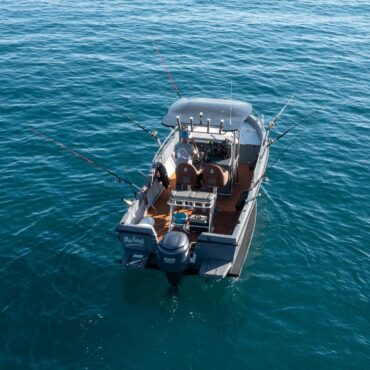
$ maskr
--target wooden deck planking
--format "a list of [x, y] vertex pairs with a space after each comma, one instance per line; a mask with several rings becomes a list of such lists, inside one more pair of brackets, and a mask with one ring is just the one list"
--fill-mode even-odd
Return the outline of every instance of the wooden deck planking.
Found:
[[[232, 196], [222, 196], [218, 195], [216, 203], [216, 211], [214, 215], [214, 228], [213, 232], [223, 234], [231, 234], [235, 227], [240, 213], [235, 211], [235, 206], [240, 197], [240, 195], [250, 187], [253, 175], [253, 171], [249, 170], [248, 164], [239, 164], [239, 182], [234, 184]], [[169, 228], [169, 207], [167, 203], [169, 199], [171, 191], [175, 190], [176, 184], [175, 174], [170, 178], [170, 185], [168, 189], [164, 189], [154, 203], [154, 207], [151, 207], [147, 213], [147, 214], [155, 219], [155, 229], [160, 241]], [[191, 237], [190, 239], [196, 239], [198, 233], [189, 233]], [[188, 211], [189, 215], [192, 211]]]

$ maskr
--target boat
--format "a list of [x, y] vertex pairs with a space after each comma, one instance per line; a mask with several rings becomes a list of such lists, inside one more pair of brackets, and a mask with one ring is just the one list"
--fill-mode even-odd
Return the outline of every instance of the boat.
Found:
[[251, 243], [256, 222], [257, 204], [260, 188], [267, 166], [269, 155], [269, 128], [265, 128], [263, 117], [256, 113], [250, 103], [232, 99], [200, 98], [180, 98], [171, 105], [161, 123], [170, 129], [170, 133], [160, 146], [153, 159], [143, 187], [137, 193], [135, 199], [131, 202], [116, 228], [123, 250], [122, 267], [139, 270], [146, 268], [156, 269], [165, 273], [171, 285], [177, 285], [185, 275], [191, 274], [209, 278], [240, 277]]

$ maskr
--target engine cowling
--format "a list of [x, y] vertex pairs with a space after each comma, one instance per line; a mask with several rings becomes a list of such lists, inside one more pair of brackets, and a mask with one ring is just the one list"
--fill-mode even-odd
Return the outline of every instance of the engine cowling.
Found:
[[158, 246], [157, 257], [160, 269], [165, 272], [171, 284], [175, 284], [179, 281], [182, 275], [183, 271], [187, 268], [189, 260], [190, 244], [189, 240], [186, 234], [182, 232], [176, 231], [171, 231], [166, 234]]

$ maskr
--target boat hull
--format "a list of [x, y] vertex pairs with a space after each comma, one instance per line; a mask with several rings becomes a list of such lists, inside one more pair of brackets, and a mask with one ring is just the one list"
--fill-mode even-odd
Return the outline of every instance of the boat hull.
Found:
[[242, 239], [235, 261], [228, 275], [232, 277], [239, 277], [241, 273], [246, 259], [249, 252], [250, 246], [253, 238], [256, 221], [257, 211], [257, 199], [253, 206], [252, 211], [247, 223], [245, 232]]

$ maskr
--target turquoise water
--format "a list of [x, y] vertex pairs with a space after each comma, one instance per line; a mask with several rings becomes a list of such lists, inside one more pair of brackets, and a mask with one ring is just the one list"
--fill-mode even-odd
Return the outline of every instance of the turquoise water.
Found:
[[[370, 72], [370, 7], [367, 1], [212, 1], [69, 1], [2, 1], [0, 5], [0, 243], [0, 369], [362, 369], [370, 368], [369, 172]], [[257, 225], [251, 249], [241, 279], [210, 283], [191, 276], [185, 279], [177, 295], [169, 294], [165, 276], [155, 271], [125, 272], [117, 262], [122, 253], [114, 229], [125, 209], [119, 198], [132, 196], [129, 188], [34, 135], [27, 127], [34, 127], [141, 183], [143, 179], [136, 171], [147, 170], [157, 144], [128, 121], [130, 116], [165, 136], [167, 131], [158, 122], [176, 98], [149, 40], [155, 39], [184, 96], [229, 97], [231, 81], [234, 97], [251, 102], [269, 120], [293, 91], [296, 95], [293, 106], [289, 107], [274, 134], [281, 133], [316, 107], [315, 117], [271, 148], [271, 164], [293, 140], [293, 146], [270, 172], [259, 199]]]

